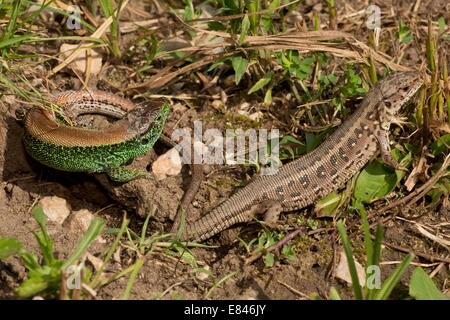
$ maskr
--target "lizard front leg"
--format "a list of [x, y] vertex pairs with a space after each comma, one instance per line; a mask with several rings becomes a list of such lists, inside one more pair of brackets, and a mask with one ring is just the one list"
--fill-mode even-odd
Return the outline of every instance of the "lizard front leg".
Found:
[[375, 131], [375, 135], [380, 149], [380, 154], [383, 161], [388, 165], [396, 169], [405, 171], [407, 170], [402, 164], [397, 162], [393, 157], [391, 153], [391, 149], [389, 139], [389, 133], [390, 123], [388, 119], [386, 109], [386, 105], [382, 101], [378, 104], [379, 128]]
[[116, 167], [112, 168], [109, 168], [106, 172], [108, 176], [111, 180], [115, 182], [122, 183], [128, 182], [139, 178], [154, 179], [153, 175], [150, 173], [146, 171], [133, 169], [129, 169], [121, 167]]

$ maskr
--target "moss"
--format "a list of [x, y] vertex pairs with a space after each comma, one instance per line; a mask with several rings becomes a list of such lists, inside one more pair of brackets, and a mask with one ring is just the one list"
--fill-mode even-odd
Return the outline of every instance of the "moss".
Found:
[[217, 122], [224, 122], [225, 129], [237, 129], [237, 128], [245, 130], [250, 128], [255, 129], [261, 128], [261, 122], [250, 119], [248, 115], [241, 114], [234, 112], [228, 112], [224, 114], [214, 114], [209, 116], [205, 116], [205, 119]]

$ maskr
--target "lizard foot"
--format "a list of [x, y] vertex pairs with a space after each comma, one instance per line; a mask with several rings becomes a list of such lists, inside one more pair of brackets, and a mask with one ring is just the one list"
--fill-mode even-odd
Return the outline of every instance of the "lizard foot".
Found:
[[282, 207], [281, 202], [277, 201], [269, 200], [263, 202], [259, 204], [259, 208], [260, 212], [264, 212], [264, 221], [260, 222], [264, 225], [272, 229], [283, 229], [277, 223], [279, 219], [280, 214], [282, 211]]
[[120, 167], [114, 167], [116, 168], [111, 168], [106, 172], [110, 179], [115, 182], [123, 183], [131, 181], [140, 178], [154, 179], [153, 175], [150, 173], [146, 171], [133, 169], [128, 169]]
[[381, 153], [381, 157], [385, 164], [386, 164], [392, 167], [397, 170], [406, 171], [408, 171], [408, 169], [403, 166], [403, 162], [400, 163], [392, 157], [391, 153], [389, 152], [385, 153], [382, 149]]

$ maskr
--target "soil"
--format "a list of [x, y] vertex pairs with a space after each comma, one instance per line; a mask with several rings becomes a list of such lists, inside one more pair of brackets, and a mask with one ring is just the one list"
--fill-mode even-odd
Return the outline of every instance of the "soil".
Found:
[[[203, 299], [215, 282], [228, 275], [233, 275], [210, 293], [208, 299], [306, 299], [315, 293], [328, 298], [330, 288], [335, 287], [344, 298], [353, 298], [350, 285], [332, 275], [342, 248], [335, 233], [322, 232], [309, 236], [298, 236], [292, 244], [295, 260], [276, 252], [274, 266], [266, 267], [263, 257], [248, 265], [244, 262], [250, 255], [237, 237], [247, 242], [261, 234], [261, 225], [254, 222], [232, 227], [204, 243], [217, 247], [192, 249], [198, 267], [209, 270], [213, 278], [204, 278], [188, 264], [161, 250], [148, 254], [131, 293], [130, 299]], [[114, 184], [103, 174], [71, 173], [54, 170], [38, 164], [26, 154], [21, 141], [23, 127], [16, 121], [15, 112], [21, 105], [18, 100], [5, 95], [0, 102], [0, 236], [15, 238], [22, 242], [27, 249], [42, 257], [33, 232], [39, 229], [30, 211], [41, 197], [54, 196], [66, 199], [73, 211], [86, 209], [107, 221], [107, 228], [119, 228], [125, 213], [130, 220], [130, 229], [139, 234], [147, 213], [152, 212], [148, 234], [169, 231], [180, 201], [188, 185], [191, 173], [186, 165], [180, 175], [159, 181], [139, 179], [125, 184]], [[229, 197], [255, 173], [251, 168], [242, 166], [214, 166], [206, 165], [206, 177], [188, 211], [188, 220], [192, 221]], [[198, 99], [195, 103], [183, 101], [179, 109], [174, 108], [167, 125], [172, 128], [192, 127], [194, 120], [202, 119], [207, 127], [226, 128], [230, 120], [209, 100]], [[409, 222], [393, 219], [386, 223], [386, 242], [435, 256], [449, 256], [439, 245], [417, 232]], [[28, 277], [23, 262], [17, 257], [0, 260], [0, 299], [17, 299], [15, 288]], [[63, 226], [50, 222], [48, 228], [54, 242], [57, 259], [65, 259], [70, 255], [82, 235], [70, 232]], [[333, 226], [333, 218], [316, 218], [311, 207], [302, 210], [283, 214], [279, 223], [287, 232], [298, 228], [302, 221], [314, 221], [318, 229]], [[109, 275], [125, 269], [136, 260], [136, 252], [127, 247], [125, 239], [117, 254], [104, 272]], [[428, 212], [414, 221], [426, 224], [450, 223], [448, 198], [433, 212]], [[93, 299], [119, 299], [126, 288], [128, 277], [123, 277], [101, 288]], [[423, 1], [417, 15], [423, 18], [430, 13], [434, 18], [447, 15], [448, 23], [448, 1]], [[148, 169], [156, 157], [169, 149], [163, 142], [157, 142], [154, 149], [133, 162], [132, 167]], [[381, 267], [385, 279], [406, 254], [384, 247], [382, 261], [394, 261]], [[50, 91], [77, 88], [77, 82], [73, 74], [65, 72], [56, 75]], [[296, 10], [306, 17], [314, 10], [319, 11], [323, 24], [327, 22], [326, 7], [318, 8], [324, 1], [307, 1]], [[184, 85], [171, 87], [171, 94], [185, 93], [191, 95], [206, 91], [197, 79], [190, 83], [185, 79]], [[99, 256], [113, 243], [114, 235], [105, 234], [89, 248], [90, 255]], [[411, 8], [411, 1], [392, 1], [375, 1], [384, 11], [393, 8], [403, 16], [405, 8]], [[434, 279], [441, 290], [448, 290], [448, 263], [439, 269]], [[358, 259], [363, 265], [363, 235], [353, 232], [350, 237]], [[226, 113], [236, 115], [244, 101], [242, 95], [237, 94], [227, 102]], [[340, 10], [358, 11], [367, 7], [359, 1], [336, 1], [336, 6]], [[411, 47], [406, 53], [402, 65], [416, 65], [420, 63], [416, 47]], [[413, 264], [404, 276], [396, 294], [399, 298], [405, 296]], [[344, 22], [337, 27], [345, 29], [364, 39], [355, 25]], [[228, 80], [224, 77], [217, 82], [216, 94], [226, 89]], [[42, 51], [49, 54], [57, 52], [57, 44], [47, 43]], [[429, 265], [431, 261], [418, 257], [414, 262]], [[47, 83], [36, 83], [37, 90], [46, 90]], [[100, 80], [98, 86], [110, 89], [105, 82]], [[262, 106], [256, 102], [247, 97], [249, 104]], [[353, 219], [346, 210], [341, 216]], [[264, 126], [269, 128], [273, 122], [265, 121]], [[432, 271], [438, 265], [434, 265], [426, 271]], [[237, 117], [231, 120], [235, 126]], [[136, 6], [145, 6], [139, 2]]]

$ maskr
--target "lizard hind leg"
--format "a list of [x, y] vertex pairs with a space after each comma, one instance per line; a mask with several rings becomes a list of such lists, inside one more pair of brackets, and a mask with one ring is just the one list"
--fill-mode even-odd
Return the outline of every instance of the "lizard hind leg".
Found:
[[136, 179], [141, 178], [153, 179], [153, 175], [150, 173], [146, 171], [133, 169], [129, 169], [121, 167], [115, 167], [108, 169], [106, 172], [110, 179], [115, 182], [122, 183], [128, 182]]
[[277, 224], [280, 215], [283, 210], [282, 205], [280, 201], [272, 200], [266, 200], [252, 207], [251, 211], [251, 217], [255, 216], [259, 214], [263, 214], [263, 219], [262, 223], [270, 228], [275, 229], [279, 229], [279, 226]]

